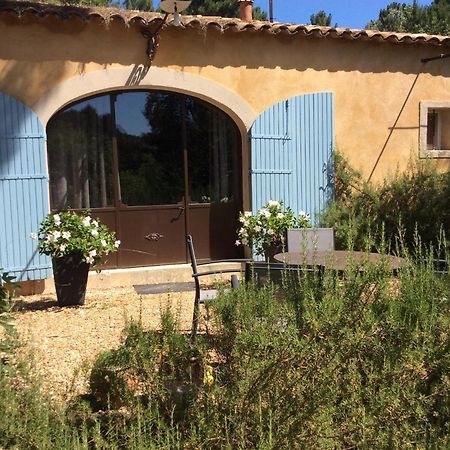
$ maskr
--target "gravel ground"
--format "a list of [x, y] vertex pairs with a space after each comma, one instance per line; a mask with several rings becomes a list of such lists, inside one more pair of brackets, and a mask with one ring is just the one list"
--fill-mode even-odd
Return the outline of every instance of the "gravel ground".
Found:
[[33, 366], [42, 380], [44, 389], [56, 400], [66, 401], [74, 395], [84, 392], [87, 387], [88, 370], [94, 359], [102, 351], [118, 347], [123, 341], [123, 328], [129, 319], [139, 320], [140, 316], [145, 329], [158, 329], [160, 322], [161, 312], [167, 308], [171, 309], [177, 319], [180, 330], [190, 330], [194, 293], [190, 292], [148, 295], [137, 295], [133, 288], [117, 288], [101, 290], [87, 290], [85, 306], [58, 308], [55, 295], [45, 296], [40, 295], [20, 297], [17, 302], [17, 310], [13, 313], [16, 328], [24, 345], [19, 349], [18, 354], [33, 361]]

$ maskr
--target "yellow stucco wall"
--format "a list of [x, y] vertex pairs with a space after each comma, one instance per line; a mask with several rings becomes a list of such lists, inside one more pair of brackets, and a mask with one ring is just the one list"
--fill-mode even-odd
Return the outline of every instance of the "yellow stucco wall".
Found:
[[[151, 68], [170, 69], [176, 73], [198, 76], [200, 92], [203, 79], [240, 97], [256, 115], [280, 100], [296, 95], [330, 90], [335, 96], [335, 129], [336, 147], [368, 178], [373, 171], [373, 179], [378, 180], [405, 168], [410, 157], [418, 158], [419, 126], [419, 101], [450, 101], [450, 66], [448, 59], [421, 64], [420, 59], [442, 53], [442, 48], [426, 45], [409, 45], [275, 35], [262, 32], [221, 32], [210, 29], [204, 34], [199, 31], [168, 27], [161, 34], [160, 45]], [[98, 72], [96, 80], [87, 91], [94, 92], [103, 89], [109, 69], [122, 68], [131, 73], [137, 66], [146, 64], [146, 42], [136, 24], [127, 29], [122, 23], [112, 23], [107, 30], [102, 23], [46, 19], [40, 22], [13, 19], [8, 22], [0, 19], [0, 90], [16, 97], [31, 107], [35, 107], [44, 98], [52, 97], [64, 82]], [[443, 170], [450, 170], [450, 158], [436, 161]], [[153, 78], [149, 75], [139, 85], [151, 87]], [[219, 96], [210, 101], [223, 107]], [[183, 91], [183, 77], [176, 88]], [[250, 125], [243, 119], [246, 128]]]

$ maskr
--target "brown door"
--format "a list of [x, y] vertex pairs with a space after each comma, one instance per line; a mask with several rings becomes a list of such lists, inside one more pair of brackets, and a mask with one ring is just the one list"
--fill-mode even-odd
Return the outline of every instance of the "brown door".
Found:
[[119, 233], [121, 238], [120, 265], [128, 267], [165, 263], [186, 262], [184, 239], [185, 233], [184, 174], [182, 144], [183, 140], [178, 98], [165, 94], [156, 94], [140, 91], [123, 93], [115, 96], [114, 102], [115, 128], [119, 181], [118, 195]]
[[220, 110], [198, 99], [177, 93], [145, 91], [141, 90], [106, 94], [88, 99], [68, 107], [55, 115], [49, 123], [48, 130], [49, 142], [48, 149], [52, 205], [53, 209], [71, 209], [92, 208], [93, 213], [115, 230], [121, 242], [120, 250], [108, 262], [110, 266], [129, 267], [183, 262], [187, 261], [185, 234], [193, 234], [198, 259], [238, 257], [241, 250], [235, 246], [238, 213], [242, 206], [239, 132], [232, 120]]
[[242, 207], [241, 194], [240, 137], [237, 128], [230, 118], [221, 111], [205, 103], [192, 98], [186, 98], [186, 115], [188, 174], [188, 232], [193, 235], [196, 250], [196, 254], [199, 259], [216, 259], [237, 257], [241, 256], [241, 249], [235, 246], [238, 215]]
[[241, 204], [240, 199], [238, 133], [235, 124], [221, 111], [195, 98], [173, 93], [139, 91], [119, 94], [114, 98], [115, 136], [117, 145], [119, 182], [119, 231], [122, 242], [119, 262], [121, 266], [135, 266], [186, 261], [185, 236], [189, 233], [194, 235], [198, 257], [202, 259], [231, 257], [239, 255], [239, 250], [234, 245], [238, 214]]

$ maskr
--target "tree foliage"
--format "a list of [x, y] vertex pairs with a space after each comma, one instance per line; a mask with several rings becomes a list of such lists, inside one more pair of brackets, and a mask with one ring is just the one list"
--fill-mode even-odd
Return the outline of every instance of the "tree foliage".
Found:
[[39, 0], [43, 3], [54, 4], [71, 5], [78, 6], [76, 5], [84, 6], [107, 7], [113, 6], [118, 7], [119, 6], [117, 2], [110, 0]]
[[381, 31], [390, 31], [416, 33], [422, 33], [446, 35], [450, 34], [450, 0], [434, 0], [429, 6], [420, 6], [415, 0], [412, 5], [404, 3], [394, 2], [390, 3], [386, 8], [380, 11], [378, 19], [369, 22], [365, 27], [369, 29], [375, 29]]
[[324, 10], [321, 10], [315, 14], [310, 15], [310, 21], [311, 25], [326, 26], [331, 26], [332, 16], [331, 14], [327, 14]]
[[[239, 3], [235, 0], [193, 0], [187, 11], [188, 14], [197, 15], [230, 17], [239, 17]], [[258, 7], [253, 7], [253, 18], [256, 20], [267, 20], [267, 14]]]
[[125, 0], [124, 3], [124, 7], [127, 9], [132, 10], [149, 11], [153, 11], [153, 4], [152, 0]]
[[322, 218], [322, 225], [334, 228], [337, 248], [347, 248], [347, 239], [351, 234], [354, 247], [364, 251], [368, 235], [372, 236], [376, 243], [370, 250], [378, 251], [377, 244], [384, 242], [393, 249], [397, 248], [399, 235], [401, 231], [403, 245], [413, 251], [419, 239], [425, 246], [441, 250], [441, 257], [445, 245], [450, 251], [450, 209], [449, 205], [450, 191], [450, 173], [439, 173], [430, 161], [410, 162], [406, 171], [385, 179], [380, 185], [365, 181], [360, 173], [351, 167], [346, 159], [340, 153], [335, 153], [334, 172], [335, 201], [329, 205]]
[[[239, 3], [235, 0], [193, 0], [185, 14], [193, 15], [216, 16], [227, 17], [231, 18], [235, 17], [239, 17]], [[156, 11], [158, 8], [153, 0], [125, 0], [121, 2], [117, 0], [42, 0], [44, 3], [74, 5], [113, 7], [122, 7], [126, 9], [145, 11]], [[256, 20], [267, 20], [267, 13], [258, 7], [253, 7], [253, 18]]]

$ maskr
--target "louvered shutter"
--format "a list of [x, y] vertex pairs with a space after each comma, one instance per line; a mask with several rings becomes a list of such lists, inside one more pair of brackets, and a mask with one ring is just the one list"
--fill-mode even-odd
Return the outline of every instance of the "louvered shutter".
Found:
[[29, 108], [11, 96], [0, 93], [0, 268], [15, 276], [17, 281], [40, 279], [46, 279], [51, 273], [51, 264], [50, 259], [37, 253], [37, 241], [30, 239], [30, 233], [38, 231], [39, 224], [49, 211], [48, 198], [48, 180], [45, 159], [45, 131], [36, 114]]
[[294, 97], [275, 104], [260, 115], [253, 125], [250, 133], [251, 143], [251, 169], [252, 209], [255, 212], [269, 200], [281, 200], [297, 214], [302, 210], [310, 213], [313, 222], [317, 223], [318, 216], [332, 197], [333, 192], [332, 175], [332, 153], [334, 144], [333, 115], [333, 93], [317, 93]]

